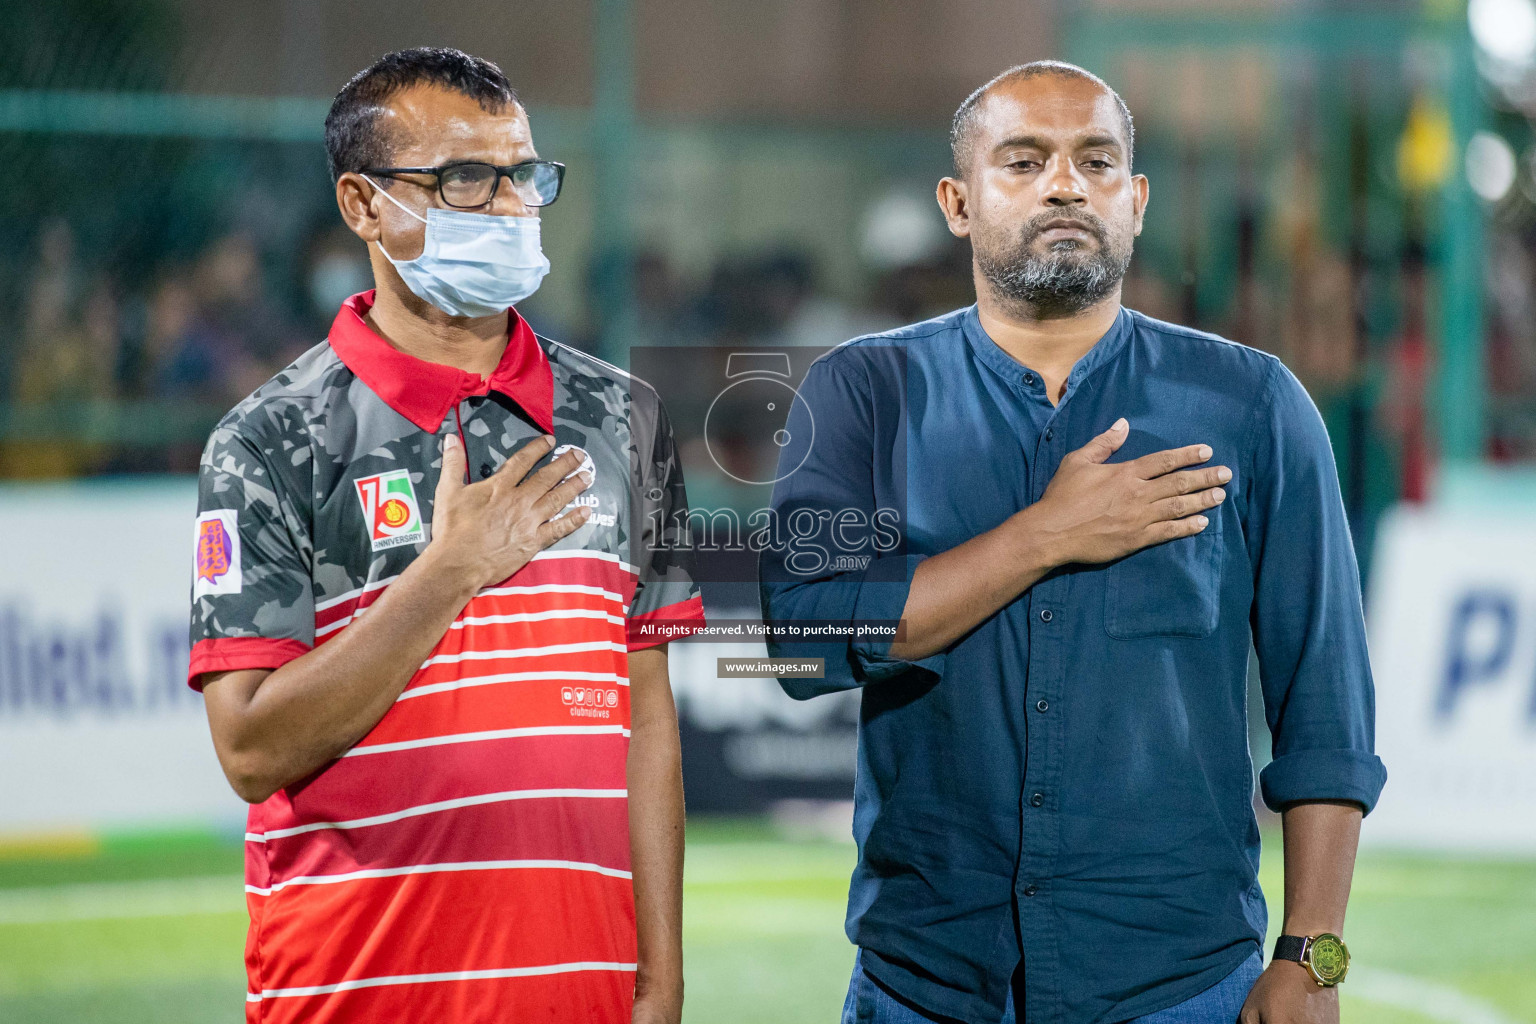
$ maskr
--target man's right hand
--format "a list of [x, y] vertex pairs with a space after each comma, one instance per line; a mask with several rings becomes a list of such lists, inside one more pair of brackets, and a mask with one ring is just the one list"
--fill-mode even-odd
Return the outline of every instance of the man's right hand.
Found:
[[586, 454], [576, 447], [530, 475], [531, 468], [554, 447], [554, 438], [546, 435], [531, 440], [511, 456], [491, 477], [473, 484], [465, 483], [466, 454], [458, 438], [450, 434], [444, 441], [441, 474], [435, 491], [431, 543], [437, 556], [467, 575], [475, 590], [505, 580], [529, 562], [538, 553], [579, 529], [590, 519], [591, 510], [584, 505], [557, 519], [553, 518], [592, 483], [589, 473], [576, 473]]
[[1226, 465], [1188, 469], [1211, 458], [1211, 448], [1200, 444], [1155, 452], [1131, 461], [1111, 464], [1106, 461], [1124, 443], [1130, 428], [1123, 417], [1083, 447], [1065, 456], [1039, 502], [1026, 509], [1040, 533], [1053, 539], [1060, 564], [1108, 562], [1150, 545], [1200, 533], [1209, 523], [1203, 512], [1219, 504], [1227, 496], [1222, 486], [1233, 478]]

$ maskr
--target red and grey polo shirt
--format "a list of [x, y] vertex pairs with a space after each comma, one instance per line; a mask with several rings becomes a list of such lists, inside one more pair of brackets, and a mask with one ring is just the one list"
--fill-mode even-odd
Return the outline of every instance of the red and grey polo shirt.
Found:
[[669, 422], [654, 389], [606, 363], [537, 336], [513, 310], [505, 354], [489, 379], [403, 354], [375, 334], [363, 319], [375, 296], [367, 291], [345, 302], [327, 337], [229, 413], [211, 435], [201, 463], [193, 593], [191, 684], [207, 672], [277, 667], [340, 634], [372, 605], [428, 543], [443, 435], [461, 433], [472, 479], [487, 477], [520, 447], [543, 432], [589, 453], [596, 479], [578, 501], [593, 508], [587, 524], [469, 602], [381, 721], [355, 747], [313, 776], [250, 808], [247, 839], [249, 1021], [627, 1021], [636, 961], [625, 773], [630, 721], [626, 654], [645, 645], [635, 631], [647, 619], [704, 626], [701, 593], [686, 569], [686, 495]]

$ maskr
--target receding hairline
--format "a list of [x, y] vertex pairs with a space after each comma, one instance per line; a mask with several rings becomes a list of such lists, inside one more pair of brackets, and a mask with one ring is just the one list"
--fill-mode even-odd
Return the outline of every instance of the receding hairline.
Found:
[[[373, 131], [382, 146], [391, 152], [390, 163], [397, 164], [401, 162], [400, 152], [422, 143], [431, 137], [432, 123], [421, 118], [409, 109], [408, 99], [415, 93], [433, 92], [474, 105], [483, 113], [492, 117], [509, 116], [522, 121], [527, 142], [532, 146], [532, 133], [526, 109], [516, 94], [507, 99], [475, 97], [438, 82], [425, 80], [400, 86], [381, 96], [358, 111], [373, 118]], [[386, 190], [393, 188], [395, 179], [386, 176], [373, 184]]]
[[398, 97], [426, 84], [471, 98], [487, 113], [500, 113], [509, 103], [521, 108], [523, 104], [502, 70], [493, 62], [448, 47], [414, 47], [388, 53], [351, 77], [334, 98], [325, 120], [325, 140], [328, 168], [333, 178], [387, 158], [391, 143], [386, 137], [398, 124], [380, 126], [382, 116], [399, 112]]
[[970, 166], [981, 104], [998, 88], [1018, 82], [1049, 76], [1086, 82], [1098, 88], [1112, 100], [1119, 116], [1119, 130], [1128, 165], [1132, 160], [1134, 152], [1134, 124], [1128, 108], [1117, 92], [1098, 76], [1076, 65], [1056, 60], [1042, 60], [1014, 66], [1002, 72], [972, 92], [958, 107], [952, 120], [950, 135], [953, 169], [956, 177], [964, 177]]
[[404, 85], [381, 98], [372, 106], [378, 130], [391, 136], [390, 142], [394, 147], [415, 142], [423, 124], [410, 122], [411, 117], [420, 117], [420, 112], [414, 109], [411, 101], [419, 96], [435, 93], [463, 103], [466, 112], [471, 104], [490, 117], [508, 117], [514, 120], [520, 119], [532, 134], [526, 109], [517, 97], [505, 100], [477, 98], [436, 82], [423, 81]]
[[515, 95], [505, 98], [491, 96], [479, 97], [471, 95], [444, 83], [427, 79], [399, 85], [372, 101], [379, 111], [390, 109], [397, 113], [401, 109], [397, 105], [404, 98], [435, 93], [457, 100], [475, 104], [485, 113], [494, 116], [500, 116], [509, 113], [526, 115], [526, 109], [520, 99]]

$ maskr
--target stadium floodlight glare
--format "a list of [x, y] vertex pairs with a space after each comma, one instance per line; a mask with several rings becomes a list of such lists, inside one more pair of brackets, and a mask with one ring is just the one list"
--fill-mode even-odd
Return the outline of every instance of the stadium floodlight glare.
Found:
[[948, 235], [929, 186], [923, 189], [893, 189], [875, 200], [864, 212], [860, 244], [861, 255], [870, 267], [884, 271], [925, 262], [939, 255], [946, 245]]
[[1478, 196], [1490, 203], [1503, 199], [1515, 182], [1517, 171], [1517, 158], [1511, 146], [1501, 137], [1488, 131], [1478, 131], [1468, 142], [1465, 158], [1465, 171], [1469, 185]]
[[1471, 0], [1468, 6], [1468, 16], [1471, 33], [1477, 46], [1491, 58], [1510, 65], [1526, 66], [1536, 59], [1536, 3], [1531, 0]]

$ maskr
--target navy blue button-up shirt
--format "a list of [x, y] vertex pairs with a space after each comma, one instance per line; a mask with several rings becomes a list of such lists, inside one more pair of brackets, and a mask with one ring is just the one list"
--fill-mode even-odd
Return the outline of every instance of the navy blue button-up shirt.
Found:
[[1024, 960], [1022, 1019], [1085, 1024], [1122, 1021], [1176, 1004], [1212, 986], [1257, 949], [1266, 929], [1246, 714], [1248, 649], [1256, 649], [1274, 756], [1259, 781], [1269, 807], [1317, 799], [1375, 804], [1386, 773], [1373, 751], [1373, 701], [1357, 566], [1324, 423], [1298, 380], [1270, 354], [1126, 311], [1071, 371], [1063, 397], [1053, 406], [1040, 378], [988, 338], [973, 307], [924, 323], [843, 344], [812, 364], [792, 410], [773, 505], [794, 543], [761, 559], [763, 612], [771, 620], [870, 621], [900, 618], [917, 563], [992, 529], [1041, 496], [1063, 458], [1125, 415], [1130, 434], [1111, 462], [1202, 442], [1235, 474], [1203, 533], [1141, 550], [1110, 564], [1059, 566], [944, 651], [912, 663], [889, 656], [890, 639], [771, 642], [774, 656], [826, 658], [825, 678], [781, 681], [795, 698], [863, 686], [854, 827], [859, 856], [850, 891], [847, 931], [873, 977], [924, 1010], [969, 1021], [999, 1021], [1015, 967]]

